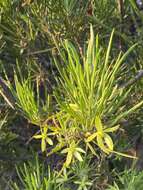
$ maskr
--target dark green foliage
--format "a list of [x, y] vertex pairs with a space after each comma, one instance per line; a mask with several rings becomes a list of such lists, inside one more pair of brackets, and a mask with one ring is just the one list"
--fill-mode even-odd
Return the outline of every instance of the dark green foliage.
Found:
[[108, 190], [142, 190], [143, 188], [143, 182], [142, 184], [143, 176], [143, 172], [138, 172], [134, 170], [125, 170], [123, 173], [118, 175], [118, 179], [117, 179], [115, 183], [114, 181], [114, 185], [109, 187], [109, 188], [106, 189]]

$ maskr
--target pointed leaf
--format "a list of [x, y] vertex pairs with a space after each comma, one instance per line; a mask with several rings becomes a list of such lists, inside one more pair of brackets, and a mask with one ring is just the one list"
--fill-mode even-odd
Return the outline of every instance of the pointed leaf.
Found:
[[97, 135], [99, 133], [95, 132], [97, 133], [94, 133], [87, 138], [86, 142], [90, 142], [94, 140], [94, 139]]
[[109, 150], [105, 147], [103, 140], [103, 139], [99, 134], [97, 137], [97, 144], [102, 151], [108, 154], [109, 154]]
[[44, 134], [47, 134], [48, 128], [47, 126], [44, 126], [43, 130]]
[[56, 147], [52, 149], [47, 155], [47, 156], [51, 156], [50, 155], [59, 151], [64, 147], [65, 143], [61, 142], [55, 146]]
[[52, 142], [51, 138], [47, 137], [46, 140], [46, 141], [49, 145], [53, 145], [53, 140]]
[[95, 151], [91, 144], [87, 142], [88, 143], [86, 143], [90, 150], [91, 150], [92, 154], [98, 157], [99, 157], [97, 153]]
[[104, 134], [104, 139], [106, 144], [110, 150], [113, 150], [114, 144], [113, 146], [113, 142], [111, 138], [108, 134]]
[[37, 139], [41, 139], [42, 137], [42, 135], [34, 135], [33, 138]]
[[104, 132], [113, 132], [119, 129], [120, 125], [117, 125], [111, 128], [108, 128], [104, 129]]
[[72, 160], [73, 156], [73, 152], [71, 151], [69, 151], [67, 155], [66, 161], [65, 164], [67, 168], [70, 164]]
[[68, 152], [69, 150], [69, 148], [66, 148], [62, 150], [61, 153], [64, 154]]
[[46, 144], [45, 139], [42, 139], [41, 142], [41, 149], [43, 153], [46, 149]]
[[114, 153], [124, 157], [135, 159], [139, 159], [135, 156], [129, 155], [130, 154], [121, 153], [116, 151], [112, 151], [112, 153]]
[[83, 161], [82, 157], [79, 152], [75, 151], [77, 152], [74, 152], [74, 156], [81, 162]]
[[77, 104], [69, 104], [69, 105], [74, 111], [78, 111], [78, 107]]
[[99, 116], [96, 116], [95, 119], [95, 126], [97, 130], [97, 132], [103, 133], [101, 132], [103, 132], [103, 128], [101, 120]]
[[78, 147], [76, 149], [77, 151], [82, 153], [86, 153], [84, 150]]

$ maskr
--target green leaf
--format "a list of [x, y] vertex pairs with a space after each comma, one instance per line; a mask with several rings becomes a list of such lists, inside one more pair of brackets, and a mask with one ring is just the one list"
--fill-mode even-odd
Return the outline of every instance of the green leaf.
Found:
[[99, 134], [97, 137], [97, 144], [103, 152], [107, 153], [108, 155], [110, 153], [108, 149], [105, 147], [103, 139]]
[[64, 154], [68, 152], [69, 150], [69, 148], [66, 148], [62, 150], [61, 153]]
[[96, 116], [95, 119], [95, 126], [97, 130], [97, 132], [103, 133], [103, 128], [101, 120], [99, 116]]
[[40, 135], [34, 135], [33, 138], [38, 139], [40, 139], [44, 136]]
[[81, 163], [83, 161], [82, 157], [79, 152], [75, 151], [74, 154], [74, 155]]
[[109, 59], [109, 57], [111, 49], [112, 41], [114, 33], [114, 30], [112, 30], [112, 31], [109, 42], [108, 47], [106, 54], [105, 63], [104, 62], [105, 66], [107, 66]]
[[137, 109], [143, 105], [143, 101], [140, 102], [127, 111], [124, 112], [118, 115], [111, 125], [113, 125], [117, 123], [120, 119], [125, 117], [131, 114]]
[[67, 168], [69, 166], [72, 160], [73, 156], [73, 152], [70, 150], [69, 149], [67, 156], [65, 164]]
[[47, 137], [46, 140], [46, 141], [49, 145], [53, 145], [53, 140], [52, 142], [51, 138]]
[[43, 133], [46, 134], [47, 134], [48, 128], [47, 124], [46, 126], [43, 127]]
[[96, 153], [94, 149], [90, 143], [86, 142], [86, 144], [91, 151], [93, 155], [97, 156], [98, 157], [99, 157], [97, 153]]
[[42, 139], [41, 142], [41, 149], [43, 153], [46, 149], [46, 144], [45, 139]]
[[77, 151], [82, 153], [86, 153], [84, 150], [78, 147], [76, 149]]
[[69, 105], [74, 111], [78, 111], [79, 110], [77, 105], [75, 104], [69, 104]]
[[119, 155], [125, 157], [135, 159], [139, 159], [135, 156], [133, 156], [128, 154], [122, 153], [115, 151], [111, 151], [111, 152]]
[[111, 138], [108, 134], [104, 134], [104, 139], [106, 144], [110, 150], [113, 150], [114, 144], [113, 146], [113, 142]]
[[120, 125], [117, 125], [111, 128], [108, 128], [104, 129], [104, 132], [114, 132], [119, 129]]
[[47, 152], [47, 156], [51, 156], [50, 155], [59, 151], [65, 146], [65, 143], [63, 142], [58, 143], [48, 154]]
[[97, 137], [98, 132], [96, 132], [94, 133], [87, 138], [86, 142], [90, 142], [94, 140], [95, 137]]

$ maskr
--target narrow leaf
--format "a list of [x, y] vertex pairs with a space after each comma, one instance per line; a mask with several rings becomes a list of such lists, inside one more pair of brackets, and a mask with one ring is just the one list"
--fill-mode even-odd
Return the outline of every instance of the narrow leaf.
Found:
[[41, 142], [41, 149], [43, 153], [46, 149], [46, 144], [45, 139], [42, 139]]
[[83, 160], [79, 152], [75, 151], [77, 152], [74, 152], [74, 155], [81, 163]]
[[49, 145], [53, 145], [53, 141], [48, 137], [47, 136], [46, 140]]
[[118, 130], [120, 125], [117, 125], [111, 128], [108, 128], [104, 129], [104, 132], [114, 132]]
[[65, 164], [67, 168], [70, 164], [72, 160], [73, 156], [73, 152], [71, 151], [69, 151], [67, 155], [66, 161]]
[[94, 133], [87, 138], [86, 142], [90, 142], [93, 141], [96, 136], [97, 136], [98, 132], [97, 132], [95, 133]]
[[104, 139], [106, 144], [110, 150], [113, 150], [113, 145], [114, 147], [113, 142], [111, 138], [108, 134], [104, 134]]

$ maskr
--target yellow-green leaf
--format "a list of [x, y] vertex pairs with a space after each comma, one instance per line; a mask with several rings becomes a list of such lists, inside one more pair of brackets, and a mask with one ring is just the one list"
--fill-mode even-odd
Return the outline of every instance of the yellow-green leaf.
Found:
[[42, 137], [42, 135], [34, 135], [33, 138], [37, 139], [41, 139]]
[[97, 132], [103, 133], [101, 132], [103, 132], [103, 128], [101, 120], [99, 116], [96, 116], [95, 119], [95, 126], [97, 130]]
[[94, 140], [93, 139], [97, 136], [98, 133], [96, 132], [94, 133], [87, 138], [86, 142], [90, 142]]
[[68, 152], [69, 148], [66, 148], [62, 150], [61, 153], [64, 154]]
[[69, 105], [74, 111], [78, 111], [78, 107], [77, 104], [69, 104]]
[[44, 126], [43, 131], [44, 134], [47, 134], [48, 128], [47, 126]]
[[67, 156], [65, 164], [67, 168], [69, 166], [72, 160], [73, 156], [73, 152], [69, 150]]
[[97, 137], [97, 144], [102, 151], [108, 154], [109, 154], [109, 150], [105, 147], [103, 140], [103, 139], [99, 134]]
[[118, 130], [120, 125], [116, 125], [116, 126], [109, 128], [104, 129], [104, 132], [113, 132], [117, 130]]
[[65, 143], [61, 142], [59, 143], [55, 146], [56, 147], [52, 149], [47, 155], [48, 156], [49, 156], [54, 153], [59, 151], [60, 150], [64, 147]]
[[139, 159], [135, 156], [130, 155], [123, 153], [121, 153], [116, 151], [112, 151], [112, 153], [114, 153], [124, 157], [135, 159]]
[[45, 139], [42, 139], [41, 142], [41, 149], [43, 153], [46, 149], [46, 144]]
[[104, 134], [104, 139], [106, 144], [110, 150], [113, 150], [113, 145], [114, 147], [113, 142], [111, 138], [108, 134]]
[[53, 141], [48, 137], [47, 136], [46, 140], [49, 145], [53, 145]]
[[60, 127], [56, 126], [49, 126], [49, 129], [55, 133], [55, 134], [59, 132], [60, 131]]
[[84, 150], [78, 147], [76, 149], [77, 151], [82, 153], [86, 153]]
[[98, 155], [95, 151], [91, 144], [87, 142], [88, 143], [86, 143], [89, 148], [93, 154], [94, 155], [98, 157], [100, 157]]
[[82, 157], [79, 152], [75, 151], [77, 152], [74, 152], [74, 156], [81, 162], [83, 161]]

